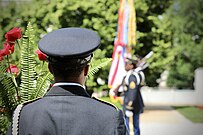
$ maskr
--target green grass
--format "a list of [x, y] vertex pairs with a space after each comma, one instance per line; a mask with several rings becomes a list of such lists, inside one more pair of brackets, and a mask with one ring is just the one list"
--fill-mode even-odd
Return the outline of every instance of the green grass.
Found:
[[203, 110], [200, 109], [196, 107], [192, 106], [184, 106], [180, 107], [172, 107], [175, 109], [179, 112], [185, 117], [191, 121], [195, 123], [203, 123]]

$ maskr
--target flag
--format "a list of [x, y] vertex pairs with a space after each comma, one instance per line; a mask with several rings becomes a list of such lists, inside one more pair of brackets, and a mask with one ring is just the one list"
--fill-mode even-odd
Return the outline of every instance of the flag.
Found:
[[114, 88], [118, 86], [122, 82], [123, 78], [126, 74], [125, 67], [125, 57], [131, 57], [131, 52], [130, 52], [133, 45], [135, 45], [135, 27], [136, 29], [135, 22], [135, 17], [134, 0], [120, 0], [118, 14], [118, 19], [117, 34], [114, 41], [114, 48], [112, 58], [113, 59], [108, 78], [108, 84], [109, 88]]
[[120, 45], [116, 45], [114, 49], [113, 59], [109, 74], [108, 85], [111, 88], [115, 88], [120, 84], [122, 83], [122, 79], [125, 75], [126, 74], [125, 67], [125, 58], [124, 60], [125, 47]]
[[136, 45], [136, 16], [134, 4], [134, 0], [128, 0], [129, 9], [129, 13], [128, 28], [128, 45], [131, 49], [131, 47]]

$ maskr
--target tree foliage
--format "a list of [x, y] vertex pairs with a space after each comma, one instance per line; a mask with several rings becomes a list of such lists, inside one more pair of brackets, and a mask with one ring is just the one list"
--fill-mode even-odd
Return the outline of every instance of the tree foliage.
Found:
[[[158, 86], [156, 81], [164, 70], [168, 70], [169, 74], [167, 82], [170, 87], [185, 88], [193, 88], [194, 74], [194, 70], [203, 66], [203, 32], [203, 24], [202, 26], [203, 18], [203, 0], [194, 0], [196, 1], [186, 0], [135, 0], [136, 19], [137, 31], [137, 43], [133, 51], [136, 54], [143, 56], [152, 50], [154, 53], [153, 57], [149, 60], [150, 66], [145, 71], [147, 86]], [[45, 0], [15, 1], [8, 1], [0, 0], [0, 6], [1, 10], [0, 15], [0, 43], [3, 44], [4, 34], [13, 27], [21, 27], [25, 30], [29, 21], [33, 26], [34, 42], [36, 42], [47, 33], [53, 30], [64, 27], [85, 27], [97, 31], [101, 38], [101, 48], [94, 53], [94, 58], [99, 64], [99, 60], [105, 58], [111, 58], [113, 50], [113, 43], [116, 35], [119, 1], [111, 0], [52, 0]], [[0, 99], [0, 105], [4, 107], [3, 104], [8, 104], [7, 108], [5, 108], [8, 112], [9, 117], [17, 104], [16, 99], [8, 95], [14, 95], [11, 93], [15, 93], [14, 85], [8, 75], [9, 74], [4, 74], [0, 79], [1, 83], [0, 90], [7, 88], [11, 92], [0, 91], [1, 96]], [[110, 67], [110, 63], [104, 68], [100, 69], [98, 73], [93, 76], [89, 76], [86, 84], [88, 90], [100, 91], [101, 90], [108, 90], [107, 81]], [[43, 83], [46, 79], [50, 80], [50, 74], [47, 74], [47, 66], [45, 63], [43, 67], [37, 66], [35, 72], [39, 75], [36, 79], [37, 89], [34, 97], [29, 98], [35, 98], [45, 93], [40, 93], [40, 89], [44, 89], [48, 87], [47, 83]], [[1, 117], [0, 118], [0, 130], [0, 134], [5, 132], [9, 120], [2, 112], [6, 111], [0, 108]], [[20, 52], [16, 47], [16, 53], [12, 57], [12, 62], [16, 63], [26, 57], [20, 58]], [[5, 67], [1, 66], [0, 69], [0, 73], [5, 71]], [[98, 83], [98, 78], [104, 82], [104, 84]], [[35, 59], [38, 66], [40, 62]], [[25, 80], [31, 77], [27, 76]], [[18, 79], [16, 83], [20, 83]], [[11, 85], [3, 85], [7, 83]], [[36, 44], [35, 49], [38, 48]]]
[[[191, 87], [194, 71], [197, 67], [202, 66], [202, 59], [201, 55], [202, 51], [202, 25], [201, 27], [202, 19], [202, 0], [198, 0], [193, 3], [189, 0], [179, 0], [175, 1], [171, 0], [135, 0], [136, 19], [137, 31], [137, 43], [133, 51], [137, 55], [144, 56], [152, 50], [155, 52], [152, 59], [149, 60], [150, 64], [149, 68], [145, 70], [147, 86], [158, 86], [156, 81], [164, 70], [170, 70], [169, 79], [169, 86]], [[111, 58], [113, 50], [113, 42], [116, 35], [119, 1], [111, 0], [81, 0], [83, 1], [75, 0], [57, 0], [53, 1], [47, 0], [31, 0], [33, 1], [21, 2], [1, 2], [2, 12], [0, 12], [0, 26], [1, 30], [0, 34], [3, 34], [14, 26], [22, 26], [25, 28], [27, 23], [31, 22], [35, 31], [36, 41], [37, 41], [48, 32], [63, 27], [84, 27], [92, 29], [98, 32], [101, 37], [101, 47], [95, 54], [95, 59], [105, 58], [106, 57]], [[95, 75], [89, 78], [89, 83], [86, 85], [91, 89], [97, 90], [108, 89], [107, 82], [110, 65], [107, 65], [106, 68], [102, 69]], [[105, 86], [100, 86], [96, 80], [98, 77], [105, 81]], [[176, 85], [177, 80], [184, 83], [180, 85]], [[184, 64], [184, 71], [179, 65]], [[175, 76], [183, 78], [181, 79], [175, 77]], [[186, 72], [190, 72], [188, 76]], [[196, 65], [194, 66], [188, 66], [190, 65]], [[178, 71], [176, 73], [172, 71]]]
[[[153, 58], [149, 60], [150, 64], [149, 68], [145, 70], [146, 80], [147, 85], [154, 87], [158, 85], [156, 80], [159, 78], [165, 67], [165, 64], [162, 63], [164, 59], [168, 56], [165, 55], [165, 47], [166, 49], [168, 45], [168, 39], [164, 39], [171, 33], [165, 33], [164, 29], [166, 29], [161, 26], [166, 23], [162, 21], [164, 20], [161, 20], [161, 17], [166, 11], [172, 2], [172, 0], [168, 0], [164, 1], [160, 0], [140, 0], [135, 2], [136, 13], [137, 21], [137, 29], [138, 39], [137, 37], [138, 42], [136, 47], [135, 50], [135, 54], [139, 54], [138, 55], [143, 57], [144, 56], [151, 51], [155, 51], [154, 52]], [[170, 27], [168, 26], [163, 26], [166, 27]]]
[[203, 0], [198, 0], [194, 1], [188, 0], [179, 0], [174, 2], [174, 3], [170, 8], [168, 12], [168, 14], [171, 19], [171, 28], [173, 32], [174, 58], [174, 59], [170, 66], [168, 82], [169, 86], [181, 88], [193, 88], [194, 77], [194, 73], [195, 69], [196, 69], [203, 66], [203, 32], [203, 13], [202, 15], [203, 7]]

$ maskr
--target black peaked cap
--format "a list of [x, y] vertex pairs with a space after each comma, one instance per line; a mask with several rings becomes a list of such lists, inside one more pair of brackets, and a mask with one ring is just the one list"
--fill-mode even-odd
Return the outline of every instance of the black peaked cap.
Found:
[[140, 61], [136, 60], [130, 58], [127, 58], [127, 60], [131, 62], [132, 64], [136, 64]]
[[49, 33], [42, 38], [39, 42], [39, 49], [48, 56], [50, 57], [63, 58], [83, 58], [89, 56], [95, 50], [99, 47], [100, 43], [100, 39], [99, 35], [95, 32], [89, 29], [83, 28], [62, 28]]

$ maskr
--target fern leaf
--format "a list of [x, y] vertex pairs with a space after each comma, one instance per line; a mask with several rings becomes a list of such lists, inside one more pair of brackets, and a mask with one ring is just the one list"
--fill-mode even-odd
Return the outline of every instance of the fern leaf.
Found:
[[99, 71], [99, 69], [106, 66], [107, 64], [108, 66], [108, 63], [112, 61], [112, 58], [102, 58], [104, 59], [93, 60], [92, 64], [91, 65], [90, 70], [88, 74], [88, 77], [91, 77], [92, 76]]
[[21, 101], [24, 102], [28, 100], [30, 100], [34, 98], [34, 94], [36, 90], [36, 82], [35, 75], [36, 77], [35, 67], [35, 63], [36, 63], [35, 59], [34, 50], [35, 46], [36, 46], [34, 42], [35, 40], [35, 36], [33, 35], [33, 31], [34, 31], [30, 23], [28, 23], [27, 29], [25, 33], [25, 36], [23, 36], [22, 44], [21, 57], [21, 69], [22, 73], [21, 78], [20, 93], [21, 97]]
[[[36, 88], [35, 98], [44, 96], [44, 95], [47, 91], [50, 85], [50, 83], [53, 78], [52, 74], [50, 72], [46, 71], [43, 75], [39, 76], [37, 80], [37, 90]], [[45, 74], [47, 75], [44, 75]]]
[[14, 82], [13, 82], [11, 77], [6, 74], [6, 67], [4, 67], [4, 66], [0, 64], [0, 92], [1, 106], [5, 108], [7, 115], [8, 113], [9, 118], [11, 118], [12, 114], [12, 113], [16, 107], [18, 103], [16, 97], [16, 88]]
[[4, 66], [0, 63], [0, 74], [4, 74], [6, 71], [6, 67]]

